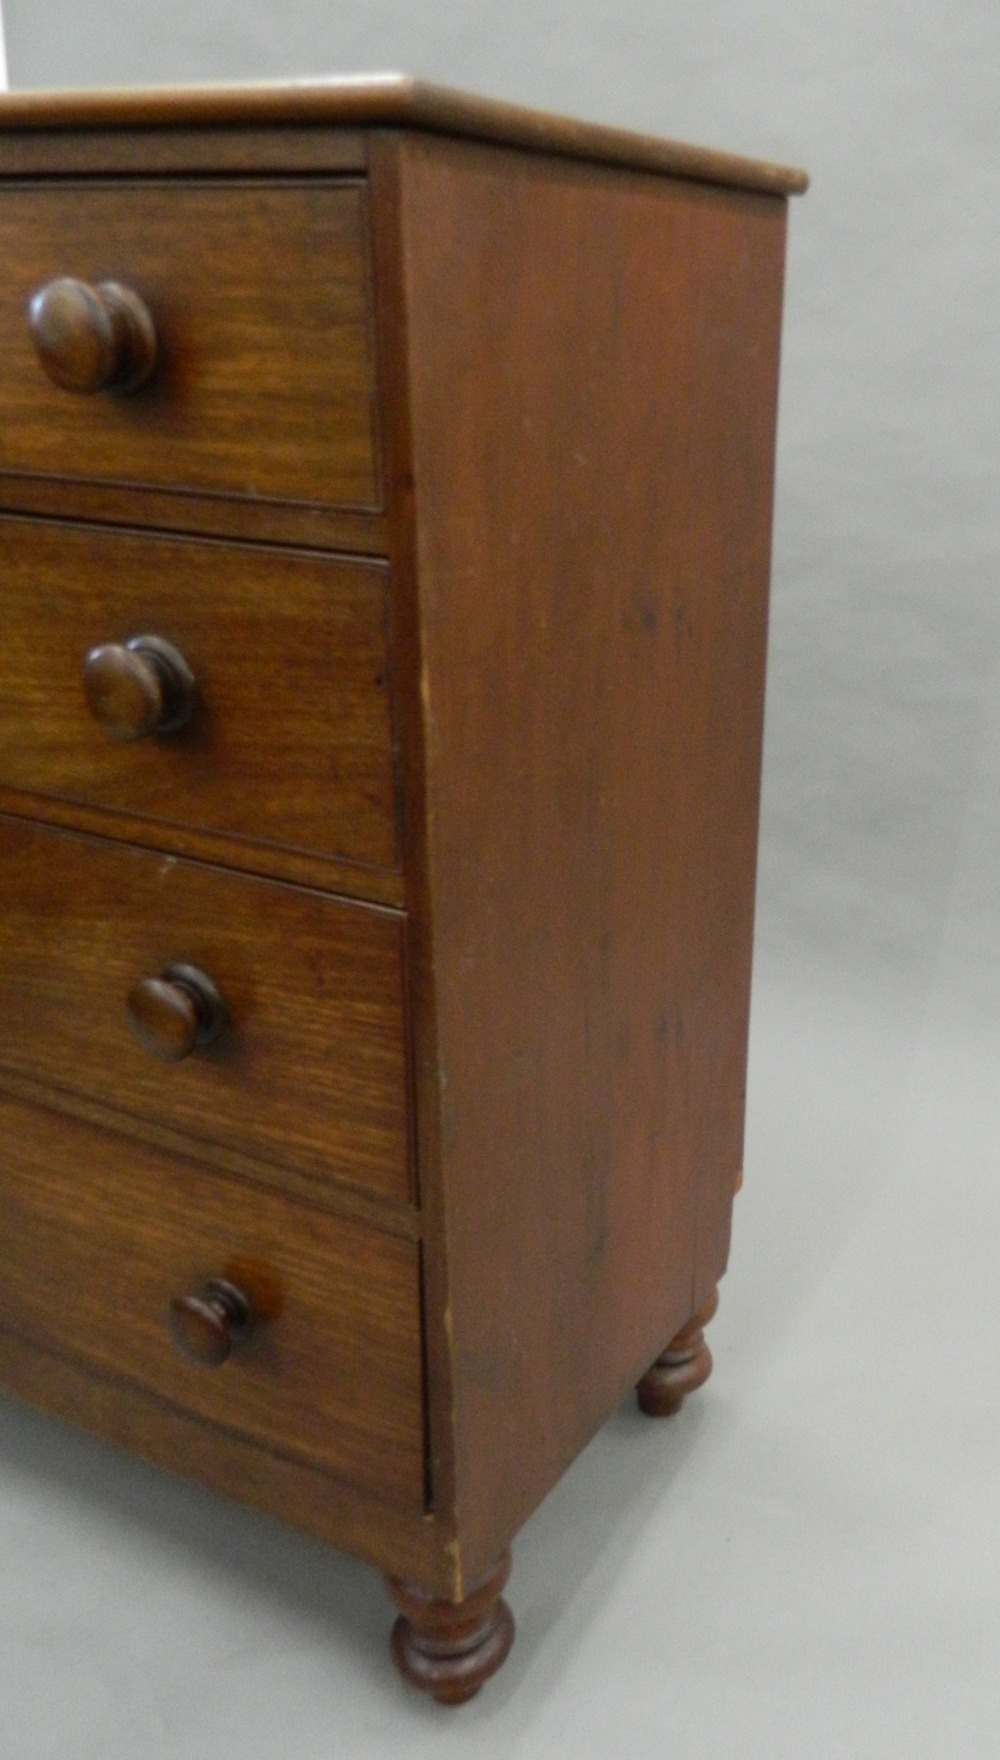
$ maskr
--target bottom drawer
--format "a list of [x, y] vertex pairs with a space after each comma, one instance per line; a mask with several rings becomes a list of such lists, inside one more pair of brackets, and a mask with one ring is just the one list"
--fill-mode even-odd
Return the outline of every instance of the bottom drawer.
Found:
[[[407, 1508], [421, 1508], [425, 1496], [419, 1269], [416, 1244], [205, 1171], [185, 1161], [0, 1095], [0, 1328], [27, 1336], [52, 1351], [140, 1385], [192, 1414]], [[195, 1295], [209, 1279], [225, 1279], [247, 1293], [257, 1314], [253, 1331], [214, 1369], [187, 1360], [173, 1340], [168, 1319], [173, 1299]]]

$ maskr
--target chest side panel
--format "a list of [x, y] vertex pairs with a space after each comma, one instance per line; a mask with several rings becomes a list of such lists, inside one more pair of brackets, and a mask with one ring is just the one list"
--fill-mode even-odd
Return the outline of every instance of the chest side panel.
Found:
[[440, 1166], [453, 1350], [458, 1528], [470, 1576], [494, 1554], [716, 1281], [726, 1262], [732, 1194], [741, 1164], [785, 208], [783, 201], [414, 138], [404, 148], [402, 191], [426, 762], [426, 862], [433, 921], [438, 1067]]

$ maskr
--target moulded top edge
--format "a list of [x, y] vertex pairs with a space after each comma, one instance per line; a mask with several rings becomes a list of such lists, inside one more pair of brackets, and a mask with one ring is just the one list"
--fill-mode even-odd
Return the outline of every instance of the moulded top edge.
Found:
[[389, 126], [423, 130], [781, 195], [803, 193], [809, 182], [804, 171], [470, 95], [395, 73], [292, 82], [80, 91], [23, 91], [0, 96], [0, 130], [11, 132], [48, 129], [227, 127], [254, 125]]

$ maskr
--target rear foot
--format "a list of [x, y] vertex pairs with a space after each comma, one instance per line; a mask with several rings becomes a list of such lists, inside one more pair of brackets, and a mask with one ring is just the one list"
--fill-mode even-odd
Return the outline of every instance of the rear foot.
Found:
[[701, 1308], [678, 1333], [667, 1348], [655, 1361], [637, 1384], [637, 1397], [640, 1408], [650, 1416], [661, 1417], [673, 1415], [679, 1410], [685, 1397], [706, 1382], [712, 1370], [712, 1356], [703, 1336], [703, 1329], [713, 1317], [718, 1307], [718, 1290], [716, 1287]]

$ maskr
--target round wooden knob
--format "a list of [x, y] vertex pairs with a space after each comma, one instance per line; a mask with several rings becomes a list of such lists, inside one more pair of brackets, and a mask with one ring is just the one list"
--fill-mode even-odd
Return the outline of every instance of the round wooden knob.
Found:
[[184, 1355], [203, 1366], [218, 1367], [228, 1359], [234, 1346], [245, 1342], [254, 1331], [255, 1315], [251, 1301], [243, 1291], [226, 1279], [210, 1279], [196, 1294], [172, 1298], [169, 1312], [170, 1328], [175, 1342]]
[[158, 345], [154, 322], [143, 300], [134, 291], [114, 282], [102, 282], [96, 286], [65, 276], [51, 281], [33, 295], [28, 305], [28, 327], [36, 353], [48, 377], [61, 388], [78, 393], [91, 393], [106, 389], [133, 391], [148, 379], [156, 363]]
[[193, 711], [196, 693], [195, 677], [180, 651], [156, 636], [140, 635], [123, 644], [109, 643], [92, 648], [85, 657], [82, 683], [90, 712], [112, 738], [133, 742], [150, 735], [172, 733], [187, 723]]
[[196, 1050], [208, 1046], [218, 1038], [226, 1023], [226, 1011], [222, 997], [210, 978], [197, 967], [176, 963], [157, 976], [146, 976], [134, 984], [127, 999], [128, 1020], [134, 1034], [144, 1048], [163, 1061], [179, 1062]]

